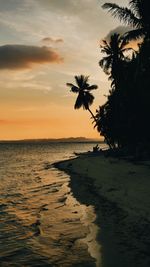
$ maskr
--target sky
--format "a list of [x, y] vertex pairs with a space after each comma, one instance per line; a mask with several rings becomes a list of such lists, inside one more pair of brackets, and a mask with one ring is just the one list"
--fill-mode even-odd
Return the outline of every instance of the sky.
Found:
[[[0, 0], [0, 108], [0, 140], [12, 140], [21, 139], [44, 138], [79, 137], [80, 136], [91, 138], [99, 138], [99, 134], [93, 127], [91, 116], [88, 111], [82, 110], [74, 110], [74, 105], [77, 95], [70, 92], [66, 84], [68, 82], [74, 82], [74, 75], [89, 75], [89, 83], [98, 85], [98, 89], [92, 92], [95, 97], [94, 104], [90, 107], [94, 113], [97, 108], [106, 101], [105, 95], [108, 95], [109, 87], [108, 78], [99, 67], [98, 63], [102, 56], [100, 53], [99, 42], [108, 35], [110, 31], [116, 29], [120, 24], [118, 20], [114, 18], [100, 7], [107, 1], [98, 0]], [[123, 6], [127, 6], [128, 0], [113, 0], [112, 2]]]

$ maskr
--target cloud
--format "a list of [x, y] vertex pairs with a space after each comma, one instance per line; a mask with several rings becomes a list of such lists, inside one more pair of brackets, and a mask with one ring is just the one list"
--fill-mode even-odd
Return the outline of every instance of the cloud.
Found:
[[51, 91], [52, 89], [52, 87], [48, 85], [42, 84], [40, 84], [36, 82], [23, 82], [25, 83], [21, 83], [20, 87], [25, 88], [31, 89], [34, 90]]
[[50, 44], [48, 43], [54, 44], [63, 43], [64, 42], [62, 38], [55, 38], [57, 39], [50, 37], [46, 37], [41, 40], [44, 44], [45, 43]]
[[54, 50], [51, 48], [45, 46], [41, 47], [36, 46], [18, 45], [2, 45], [4, 46], [0, 46], [0, 69], [9, 69], [13, 70], [20, 69], [25, 69], [30, 68], [35, 64], [58, 63], [61, 63], [63, 60], [61, 56]]
[[53, 10], [57, 10], [57, 12], [62, 12], [60, 13], [66, 12], [64, 13], [68, 12], [71, 13], [71, 14], [80, 10], [81, 4], [84, 0], [79, 0], [73, 1], [75, 0], [68, 0], [70, 1], [66, 0], [61, 1], [59, 0], [50, 0], [52, 1], [46, 0], [36, 0], [36, 2], [37, 2], [41, 5], [47, 9], [47, 8], [51, 8]]

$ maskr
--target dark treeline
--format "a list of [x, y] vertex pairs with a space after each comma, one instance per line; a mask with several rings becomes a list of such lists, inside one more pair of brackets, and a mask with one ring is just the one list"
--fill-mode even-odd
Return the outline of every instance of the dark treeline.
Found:
[[[123, 23], [131, 28], [131, 30], [122, 35], [117, 33], [113, 33], [108, 40], [104, 40], [101, 42], [100, 49], [104, 56], [99, 63], [100, 66], [108, 76], [108, 78], [111, 82], [109, 93], [105, 104], [101, 106], [96, 110], [96, 114], [94, 117], [94, 123], [96, 128], [105, 139], [110, 148], [128, 152], [129, 153], [143, 155], [148, 155], [150, 150], [150, 128], [149, 124], [150, 116], [150, 5], [149, 0], [129, 0], [129, 8], [120, 6], [112, 3], [105, 3], [102, 7], [110, 12], [112, 16], [119, 19]], [[133, 50], [132, 45], [133, 40], [139, 42], [137, 51]]]
[[[107, 9], [114, 17], [118, 17], [120, 21], [133, 28], [122, 36], [116, 33], [112, 35], [109, 42], [105, 40], [101, 46], [101, 50], [105, 55], [103, 59], [99, 63], [103, 70], [108, 74], [111, 81], [111, 88], [106, 103], [97, 110], [96, 117], [96, 126], [98, 130], [104, 137], [110, 148], [120, 148], [133, 153], [141, 153], [144, 151], [149, 151], [150, 145], [150, 128], [149, 124], [150, 114], [150, 14], [150, 4], [148, 0], [131, 0], [129, 3], [129, 8], [123, 8], [115, 4], [109, 3], [104, 4], [103, 8]], [[139, 48], [137, 52], [127, 49], [131, 44], [130, 40], [140, 40]]]

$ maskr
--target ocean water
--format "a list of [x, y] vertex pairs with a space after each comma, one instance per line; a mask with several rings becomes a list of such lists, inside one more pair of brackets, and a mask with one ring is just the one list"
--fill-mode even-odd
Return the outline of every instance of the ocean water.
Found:
[[92, 150], [93, 144], [89, 143], [51, 143], [45, 142], [31, 143], [7, 143], [0, 144], [0, 266], [26, 267], [33, 266], [51, 266], [66, 267], [70, 266], [79, 267], [89, 267], [100, 266], [99, 259], [99, 244], [97, 244], [96, 237], [98, 229], [94, 222], [96, 217], [94, 207], [80, 204], [75, 198], [69, 186], [70, 177], [51, 166], [52, 163], [73, 157], [73, 151], [80, 152]]

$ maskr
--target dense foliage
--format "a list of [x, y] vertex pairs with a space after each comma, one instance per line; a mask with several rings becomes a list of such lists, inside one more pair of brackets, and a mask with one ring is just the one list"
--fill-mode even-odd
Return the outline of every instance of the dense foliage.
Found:
[[[108, 75], [111, 82], [111, 89], [109, 92], [106, 103], [96, 111], [96, 122], [95, 126], [97, 129], [105, 139], [110, 148], [119, 148], [134, 153], [149, 153], [150, 147], [150, 128], [149, 124], [150, 116], [150, 18], [149, 13], [150, 9], [149, 4], [149, 0], [133, 0], [129, 2], [130, 8], [122, 8], [115, 4], [107, 3], [102, 6], [111, 12], [113, 16], [118, 17], [120, 20], [133, 27], [133, 29], [122, 36], [116, 33], [111, 36], [109, 42], [105, 40], [101, 46], [101, 51], [105, 54], [103, 59], [100, 60], [100, 65]], [[130, 40], [140, 38], [142, 38], [137, 52], [126, 53], [126, 45]]]
[[[78, 93], [78, 96], [75, 105], [75, 109], [82, 107], [90, 112], [94, 121], [95, 127], [105, 140], [111, 149], [142, 156], [145, 154], [150, 156], [150, 127], [149, 123], [150, 119], [150, 5], [149, 0], [129, 0], [129, 8], [120, 6], [113, 3], [105, 3], [102, 7], [110, 12], [115, 18], [119, 18], [120, 21], [129, 26], [131, 30], [122, 35], [115, 33], [112, 34], [109, 39], [103, 40], [100, 45], [101, 52], [104, 56], [99, 62], [100, 66], [108, 76], [108, 78], [111, 82], [109, 93], [107, 97], [106, 103], [99, 107], [96, 111], [96, 115], [93, 115], [89, 107], [93, 103], [94, 97], [91, 93], [91, 90], [98, 89], [96, 85], [89, 86], [88, 77], [82, 75], [80, 76], [75, 76], [76, 85], [69, 83], [66, 84], [71, 88], [71, 92]], [[134, 51], [132, 47], [135, 40], [138, 44], [136, 51]]]

